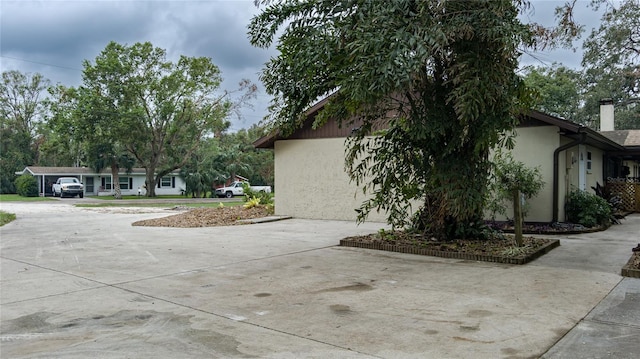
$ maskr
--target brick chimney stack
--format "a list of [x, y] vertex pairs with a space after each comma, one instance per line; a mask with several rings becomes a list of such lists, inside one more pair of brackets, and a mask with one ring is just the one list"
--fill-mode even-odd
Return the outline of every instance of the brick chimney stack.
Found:
[[614, 108], [613, 99], [607, 98], [609, 99], [604, 99], [600, 100], [600, 131], [615, 131], [614, 113]]

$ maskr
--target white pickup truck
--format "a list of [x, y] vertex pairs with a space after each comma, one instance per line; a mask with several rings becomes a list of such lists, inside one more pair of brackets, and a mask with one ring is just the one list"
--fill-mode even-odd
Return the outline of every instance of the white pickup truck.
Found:
[[[216, 189], [216, 196], [222, 198], [222, 197], [231, 198], [234, 196], [239, 196], [244, 195], [243, 184], [247, 182], [234, 181], [229, 186]], [[251, 190], [255, 192], [262, 192], [271, 193], [271, 186], [250, 186]]]
[[77, 178], [73, 177], [61, 177], [52, 185], [52, 189], [54, 197], [58, 196], [62, 198], [67, 195], [71, 196], [73, 197], [77, 195], [82, 199], [84, 195], [84, 186]]

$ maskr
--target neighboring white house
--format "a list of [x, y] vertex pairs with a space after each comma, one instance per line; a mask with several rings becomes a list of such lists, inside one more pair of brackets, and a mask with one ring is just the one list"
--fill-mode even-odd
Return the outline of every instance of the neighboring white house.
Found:
[[[625, 166], [640, 167], [640, 140], [635, 147], [628, 143], [616, 141], [612, 134], [601, 133], [572, 122], [536, 111], [532, 111], [522, 117], [516, 132], [515, 147], [512, 153], [515, 159], [531, 167], [539, 167], [545, 184], [541, 192], [529, 202], [530, 208], [526, 221], [545, 222], [565, 221], [564, 207], [566, 195], [574, 188], [588, 190], [598, 184], [605, 184], [607, 177], [625, 177]], [[326, 103], [325, 98], [306, 112], [307, 118], [303, 126], [289, 136], [285, 137], [275, 134], [264, 137], [253, 143], [258, 148], [272, 148], [275, 153], [275, 187], [277, 191], [275, 210], [277, 215], [289, 215], [302, 218], [348, 220], [356, 220], [356, 210], [367, 197], [350, 180], [344, 169], [345, 140], [351, 133], [351, 128], [340, 127], [332, 119], [318, 129], [312, 129], [313, 119]], [[371, 212], [368, 221], [386, 221], [386, 214]]]
[[[40, 196], [48, 196], [52, 195], [52, 185], [60, 177], [76, 177], [84, 184], [85, 190], [85, 195], [109, 196], [114, 194], [113, 183], [113, 179], [110, 169], [106, 169], [99, 173], [92, 169], [84, 167], [48, 167], [28, 166], [22, 171], [16, 172], [17, 176], [27, 173], [36, 177], [38, 184], [38, 189]], [[146, 181], [146, 173], [144, 168], [134, 168], [128, 174], [125, 170], [121, 170], [119, 174], [119, 180], [121, 191], [123, 195], [129, 195], [146, 194], [145, 179]], [[158, 195], [178, 195], [183, 194], [186, 188], [185, 182], [179, 175], [179, 171], [175, 171], [161, 178], [160, 183], [156, 186], [155, 193]]]

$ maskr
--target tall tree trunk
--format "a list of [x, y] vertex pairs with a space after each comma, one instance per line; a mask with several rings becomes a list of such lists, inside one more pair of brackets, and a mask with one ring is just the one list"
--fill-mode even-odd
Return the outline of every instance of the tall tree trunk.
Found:
[[114, 190], [114, 198], [117, 199], [122, 199], [122, 195], [120, 186], [119, 177], [119, 167], [115, 159], [112, 159], [111, 167], [112, 179], [112, 187]]
[[520, 191], [516, 190], [513, 194], [513, 200], [514, 220], [514, 224], [515, 242], [518, 247], [523, 247], [523, 222], [521, 196]]
[[146, 196], [149, 197], [156, 197], [156, 191], [155, 193], [156, 185], [156, 180], [154, 176], [154, 169], [148, 168], [146, 168]]

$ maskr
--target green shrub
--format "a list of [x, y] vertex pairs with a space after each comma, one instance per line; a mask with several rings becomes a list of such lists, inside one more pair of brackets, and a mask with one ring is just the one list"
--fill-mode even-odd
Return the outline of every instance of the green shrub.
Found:
[[38, 197], [38, 186], [36, 178], [33, 176], [28, 174], [24, 174], [17, 178], [15, 182], [17, 194], [24, 197]]
[[[244, 208], [249, 209], [258, 206], [260, 203], [260, 198], [253, 196], [253, 197], [245, 201], [246, 202], [243, 206]], [[246, 198], [248, 198], [247, 196]]]
[[593, 227], [599, 225], [606, 225], [610, 224], [610, 220], [612, 213], [611, 207], [606, 200], [593, 194], [580, 190], [572, 190], [567, 198], [565, 209], [567, 220], [572, 223], [577, 223], [585, 226], [586, 227]]

